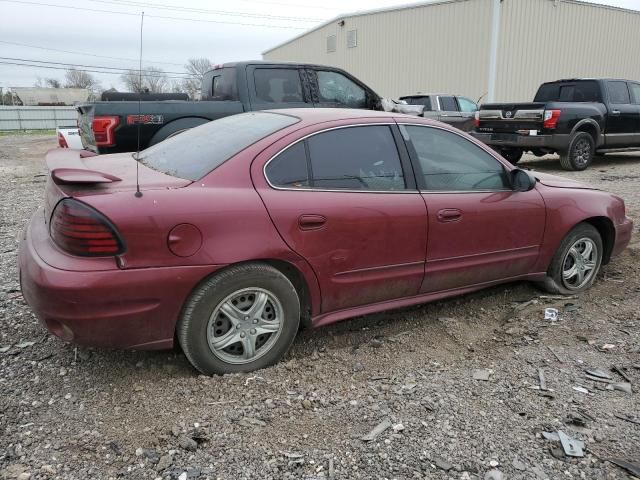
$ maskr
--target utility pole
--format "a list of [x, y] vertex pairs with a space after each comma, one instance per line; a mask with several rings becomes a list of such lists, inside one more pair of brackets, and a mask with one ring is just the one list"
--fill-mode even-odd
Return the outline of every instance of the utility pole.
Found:
[[497, 64], [499, 40], [499, 35], [501, 11], [501, 6], [502, 0], [491, 0], [493, 1], [490, 47], [488, 83], [488, 87], [487, 102], [495, 102], [495, 95], [497, 71]]

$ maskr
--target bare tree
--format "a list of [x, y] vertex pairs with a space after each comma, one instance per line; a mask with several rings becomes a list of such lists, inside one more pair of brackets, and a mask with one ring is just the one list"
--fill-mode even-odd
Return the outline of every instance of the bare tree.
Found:
[[89, 73], [85, 71], [79, 70], [73, 68], [65, 71], [65, 79], [64, 88], [84, 88], [89, 90], [93, 92], [97, 91], [100, 87], [99, 82]]
[[183, 80], [183, 91], [189, 94], [191, 99], [197, 99], [200, 95], [203, 75], [212, 68], [212, 62], [207, 58], [201, 57], [203, 58], [190, 58], [184, 67], [190, 77]]
[[125, 85], [128, 91], [139, 93], [143, 93], [147, 92], [152, 93], [162, 93], [167, 91], [170, 87], [169, 80], [165, 72], [161, 69], [157, 67], [147, 67], [142, 70], [142, 75], [136, 70], [129, 70], [121, 76], [121, 80]]

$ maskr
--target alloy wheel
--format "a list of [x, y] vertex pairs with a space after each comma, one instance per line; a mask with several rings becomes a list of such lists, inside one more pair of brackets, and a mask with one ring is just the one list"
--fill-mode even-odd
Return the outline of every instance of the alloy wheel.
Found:
[[577, 290], [581, 288], [589, 282], [595, 274], [598, 263], [598, 247], [592, 239], [584, 237], [576, 241], [569, 249], [563, 261], [562, 274], [562, 282], [567, 289], [573, 290]]
[[589, 164], [592, 152], [592, 148], [590, 142], [583, 138], [578, 140], [574, 147], [573, 151], [573, 155], [574, 163], [576, 167], [582, 167]]

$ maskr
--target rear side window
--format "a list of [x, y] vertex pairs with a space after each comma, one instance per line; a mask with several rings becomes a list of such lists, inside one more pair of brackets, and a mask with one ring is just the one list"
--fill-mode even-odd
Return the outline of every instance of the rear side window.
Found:
[[414, 97], [401, 97], [400, 100], [404, 100], [410, 105], [421, 105], [426, 106], [424, 110], [431, 111], [433, 110], [430, 96], [416, 96]]
[[442, 112], [443, 111], [459, 111], [458, 106], [454, 97], [450, 96], [440, 96], [439, 99]]
[[457, 134], [444, 130], [430, 127], [414, 126], [405, 126], [417, 155], [420, 166], [425, 179], [427, 190], [434, 191], [485, 191], [506, 190], [510, 189], [505, 170], [501, 163], [475, 144]]
[[194, 181], [199, 179], [242, 150], [263, 138], [279, 130], [298, 122], [299, 118], [282, 114], [262, 112], [251, 112], [230, 116], [204, 124], [165, 140], [140, 152], [139, 161], [148, 167], [169, 175]]
[[335, 103], [342, 106], [354, 108], [366, 108], [366, 93], [364, 89], [350, 79], [340, 73], [329, 71], [317, 71], [317, 77], [320, 100], [321, 103]]
[[633, 83], [629, 83], [629, 87], [632, 95], [632, 99], [635, 104], [640, 104], [640, 84]]
[[627, 104], [631, 103], [630, 100], [629, 89], [628, 91], [627, 83], [623, 81], [608, 81], [607, 84], [608, 92], [609, 90], [610, 103], [617, 104]]
[[540, 86], [533, 102], [549, 102], [553, 101], [564, 102], [601, 102], [600, 90], [597, 82], [592, 80], [583, 80], [585, 81], [561, 82], [557, 82], [547, 83]]
[[211, 100], [223, 101], [226, 100], [238, 100], [237, 88], [235, 78], [236, 80], [236, 73], [234, 68], [226, 67], [215, 72], [212, 81]]
[[289, 103], [304, 102], [300, 77], [298, 69], [264, 68], [259, 68], [254, 71], [254, 77], [256, 94], [256, 98], [259, 102], [272, 103]]
[[299, 142], [288, 148], [282, 152], [266, 165], [265, 173], [270, 183], [274, 186], [284, 188], [303, 188], [309, 186], [308, 166], [304, 142]]

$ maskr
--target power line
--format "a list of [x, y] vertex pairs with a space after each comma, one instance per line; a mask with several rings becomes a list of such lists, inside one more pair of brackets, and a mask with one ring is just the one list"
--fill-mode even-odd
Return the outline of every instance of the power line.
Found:
[[231, 16], [260, 19], [277, 20], [283, 20], [303, 22], [318, 22], [324, 20], [324, 18], [300, 17], [282, 16], [245, 12], [204, 9], [175, 6], [164, 4], [147, 3], [143, 1], [111, 0], [86, 0], [91, 2], [95, 2], [103, 4], [112, 4], [120, 6], [141, 7], [182, 12], [210, 14], [215, 15]]
[[[0, 61], [0, 65], [10, 65], [28, 67], [47, 69], [62, 70], [69, 70], [69, 67], [61, 67], [42, 65], [36, 65], [30, 64], [5, 61]], [[127, 71], [118, 72], [110, 71], [104, 71], [88, 69], [74, 69], [81, 72], [105, 74], [120, 75], [120, 76], [127, 73]], [[146, 76], [150, 77], [157, 78], [161, 77], [171, 79], [178, 79], [183, 80], [190, 77], [179, 76], [162, 75], [158, 75], [151, 73], [145, 73]]]
[[[139, 72], [138, 68], [120, 67], [113, 67], [93, 65], [79, 64], [68, 63], [30, 59], [10, 57], [1, 57], [0, 55], [0, 60], [15, 61], [37, 63], [58, 65], [62, 65], [70, 67], [79, 67], [96, 68], [109, 70], [126, 71], [132, 71]], [[187, 72], [162, 71], [157, 73], [175, 74], [180, 75], [185, 75], [189, 77], [197, 77]]]
[[[5, 44], [25, 47], [58, 52], [79, 55], [90, 56], [98, 58], [102, 58], [119, 60], [132, 61], [136, 63], [137, 59], [128, 58], [124, 57], [115, 57], [84, 52], [64, 50], [48, 47], [36, 46], [36, 45], [0, 40], [0, 43]], [[153, 64], [163, 64], [179, 66], [184, 66], [180, 63], [160, 61], [158, 60], [153, 60], [146, 63]]]
[[[286, 29], [305, 30], [305, 27], [299, 27], [279, 25], [274, 25], [250, 23], [224, 21], [218, 20], [209, 20], [203, 19], [165, 16], [153, 15], [146, 15], [149, 17], [159, 19], [208, 23], [246, 26], [257, 27]], [[75, 11], [80, 10], [101, 13], [138, 17], [138, 13], [133, 13], [89, 8], [83, 7], [60, 5], [46, 3], [25, 1], [23, 0], [0, 0], [0, 2], [5, 2], [29, 5], [52, 7], [57, 8], [70, 9]]]

